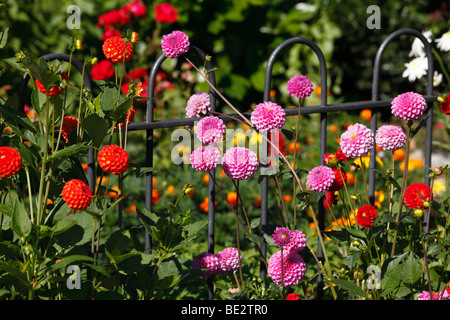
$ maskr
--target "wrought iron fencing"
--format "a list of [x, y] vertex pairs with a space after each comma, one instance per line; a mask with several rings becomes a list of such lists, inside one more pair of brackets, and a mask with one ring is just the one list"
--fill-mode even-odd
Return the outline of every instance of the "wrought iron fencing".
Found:
[[[319, 46], [310, 39], [299, 37], [289, 38], [276, 47], [269, 57], [266, 67], [263, 96], [263, 101], [269, 101], [272, 77], [272, 69], [280, 53], [286, 48], [295, 44], [301, 44], [310, 47], [317, 56], [320, 68], [321, 88], [320, 105], [307, 107], [302, 109], [302, 115], [315, 114], [320, 114], [320, 128], [319, 159], [323, 159], [326, 152], [328, 114], [343, 111], [352, 111], [366, 109], [372, 109], [370, 125], [373, 132], [377, 130], [377, 115], [380, 109], [390, 106], [392, 99], [380, 100], [380, 72], [383, 53], [388, 45], [400, 36], [407, 35], [418, 38], [423, 44], [428, 63], [427, 84], [427, 92], [423, 96], [427, 102], [426, 119], [426, 134], [424, 183], [430, 185], [428, 170], [431, 165], [433, 114], [433, 104], [437, 99], [437, 95], [433, 95], [433, 76], [434, 70], [432, 49], [430, 44], [420, 31], [413, 29], [400, 29], [390, 34], [379, 47], [374, 60], [372, 86], [372, 95], [371, 100], [332, 104], [327, 103], [327, 70], [325, 58]], [[149, 73], [148, 96], [145, 122], [136, 122], [128, 124], [128, 131], [146, 131], [146, 137], [146, 167], [153, 167], [154, 135], [154, 130], [194, 125], [196, 118], [185, 118], [158, 120], [154, 121], [154, 104], [155, 84], [157, 73], [166, 58], [165, 54], [161, 54], [154, 63]], [[208, 212], [207, 251], [213, 253], [215, 244], [215, 185], [213, 179], [209, 179], [208, 192]], [[269, 223], [268, 206], [268, 175], [261, 179], [261, 231]], [[55, 53], [43, 56], [44, 61], [56, 60], [69, 61], [82, 73], [84, 65], [77, 59], [66, 54]], [[145, 175], [145, 208], [151, 212], [152, 208], [153, 172], [149, 171]], [[87, 179], [92, 192], [95, 187], [95, 156], [93, 148], [88, 150], [88, 162]], [[215, 77], [214, 72], [208, 72], [208, 79], [210, 83], [210, 99], [212, 111], [216, 110], [216, 102], [219, 97], [215, 88]], [[195, 55], [202, 59], [208, 71], [213, 69], [212, 63], [201, 49], [191, 45], [189, 51], [186, 55]], [[26, 88], [30, 75], [24, 74], [18, 93], [20, 110], [24, 111]], [[260, 277], [265, 280], [267, 271], [263, 261], [267, 252], [267, 244], [261, 236], [261, 250], [263, 254], [260, 265]], [[375, 188], [375, 170], [369, 170], [369, 199], [373, 205]], [[319, 229], [324, 231], [324, 211], [323, 202], [319, 201], [318, 215]], [[221, 118], [225, 122], [236, 121], [242, 115], [249, 119], [251, 113], [245, 112], [240, 115], [236, 114], [229, 114]], [[317, 299], [323, 299], [323, 277], [319, 276], [317, 282]], [[369, 168], [375, 169], [376, 146], [371, 149]], [[145, 238], [145, 252], [150, 253], [152, 249], [151, 238], [146, 231]], [[84, 83], [89, 91], [93, 88], [89, 74], [84, 73]], [[213, 283], [208, 279], [207, 298], [213, 300]], [[286, 116], [297, 116], [297, 108], [286, 108]], [[323, 261], [323, 249], [319, 244], [317, 255], [318, 261]], [[215, 169], [209, 173], [214, 177]]]

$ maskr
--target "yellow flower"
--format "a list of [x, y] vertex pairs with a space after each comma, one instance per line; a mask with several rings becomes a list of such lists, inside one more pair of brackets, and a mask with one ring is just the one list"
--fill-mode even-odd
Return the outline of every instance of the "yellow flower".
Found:
[[[368, 168], [370, 163], [370, 152], [367, 156], [361, 157], [365, 167]], [[380, 157], [376, 156], [376, 161], [382, 168], [384, 165]], [[361, 162], [360, 158], [356, 158], [354, 162], [356, 164], [360, 166], [361, 166]]]

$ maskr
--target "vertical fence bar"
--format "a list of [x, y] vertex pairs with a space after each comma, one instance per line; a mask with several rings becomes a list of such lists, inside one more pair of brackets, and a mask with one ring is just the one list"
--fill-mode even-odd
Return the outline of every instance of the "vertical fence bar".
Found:
[[[215, 183], [214, 185], [215, 170], [209, 172], [213, 179], [209, 179], [208, 188], [208, 217], [209, 221], [208, 228], [208, 252], [213, 253], [215, 244], [214, 236], [215, 212], [215, 208], [214, 204], [215, 198]], [[154, 96], [156, 76], [161, 64], [168, 58], [162, 53], [157, 59], [151, 69], [149, 75], [148, 92], [148, 96], [146, 114], [146, 123], [150, 123], [154, 122], [154, 106], [155, 108]], [[188, 53], [193, 53], [200, 57], [205, 64], [208, 79], [212, 86], [216, 87], [215, 76], [212, 70], [212, 62], [206, 59], [206, 55], [202, 50], [195, 46], [191, 45]], [[153, 129], [146, 129], [146, 167], [153, 167], [153, 153], [154, 139]], [[147, 210], [152, 211], [153, 174], [152, 170], [146, 174], [145, 206]], [[210, 106], [212, 111], [216, 111], [216, 96], [213, 89], [210, 87]], [[151, 248], [151, 238], [147, 231], [145, 231], [145, 252], [150, 254]], [[209, 300], [213, 299], [213, 282], [208, 278], [208, 290], [207, 295]]]
[[[372, 88], [372, 101], [376, 101], [379, 100], [379, 84], [380, 78], [381, 58], [388, 44], [401, 35], [412, 35], [418, 38], [423, 43], [427, 58], [428, 63], [427, 86], [427, 95], [431, 96], [433, 93], [433, 76], [434, 70], [432, 49], [430, 44], [424, 35], [419, 31], [414, 29], [404, 28], [393, 32], [386, 38], [380, 46], [376, 54], [374, 65]], [[432, 140], [433, 114], [433, 102], [428, 102], [428, 107], [425, 114], [426, 120], [426, 142], [425, 149], [424, 184], [430, 185], [429, 170], [431, 166]], [[375, 146], [371, 149], [370, 164], [369, 181], [369, 196], [372, 203], [374, 199], [375, 183], [375, 173], [376, 155]], [[371, 120], [371, 128], [374, 133], [376, 132], [377, 124], [376, 119], [377, 113], [373, 112]], [[427, 220], [427, 210], [424, 215], [425, 222]]]
[[[276, 47], [269, 57], [266, 68], [265, 75], [264, 90], [263, 97], [264, 101], [268, 101], [270, 97], [271, 82], [273, 66], [279, 53], [285, 48], [294, 44], [304, 44], [310, 47], [314, 52], [316, 54], [319, 61], [321, 80], [321, 106], [327, 106], [327, 71], [325, 58], [321, 50], [316, 43], [307, 38], [299, 37], [293, 37], [284, 41]], [[262, 231], [267, 224], [268, 214], [267, 202], [268, 192], [268, 178], [266, 175], [261, 182], [261, 229]], [[321, 113], [320, 130], [321, 137], [320, 144], [320, 158], [319, 160], [321, 164], [326, 151], [327, 123], [327, 113]], [[319, 225], [319, 229], [321, 232], [324, 228], [324, 212], [323, 201], [319, 200], [319, 207], [318, 217]], [[318, 299], [322, 299], [323, 287], [323, 280], [322, 275], [319, 275], [318, 280]], [[261, 239], [261, 249], [265, 257], [267, 249], [267, 245], [263, 237]], [[265, 279], [266, 273], [265, 265], [261, 262], [260, 273], [261, 279]], [[323, 249], [319, 244], [317, 255], [318, 259], [322, 261], [324, 257]]]
[[[59, 60], [67, 62], [74, 66], [82, 75], [83, 73], [83, 64], [79, 60], [74, 57], [67, 54], [61, 53], [51, 53], [40, 57], [46, 61]], [[88, 149], [87, 170], [87, 179], [90, 190], [93, 194], [95, 191], [95, 161], [94, 148]], [[25, 102], [25, 98], [27, 86], [30, 76], [28, 73], [25, 73], [19, 86], [18, 90], [18, 94], [19, 110], [24, 112]], [[83, 83], [90, 92], [92, 89], [92, 85], [90, 77], [88, 73], [84, 71]]]

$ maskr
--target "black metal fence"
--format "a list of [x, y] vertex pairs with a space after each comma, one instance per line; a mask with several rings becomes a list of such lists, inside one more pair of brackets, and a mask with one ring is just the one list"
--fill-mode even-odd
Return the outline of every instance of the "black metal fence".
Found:
[[[270, 95], [273, 65], [281, 51], [294, 44], [302, 44], [310, 47], [318, 57], [320, 67], [321, 89], [320, 105], [302, 108], [302, 114], [320, 114], [320, 155], [319, 159], [323, 159], [326, 152], [327, 136], [327, 118], [329, 113], [367, 109], [372, 109], [371, 124], [371, 130], [375, 133], [377, 126], [377, 114], [381, 108], [385, 108], [390, 106], [392, 99], [380, 100], [379, 95], [380, 73], [383, 53], [388, 45], [397, 38], [404, 35], [416, 37], [423, 43], [428, 62], [427, 91], [423, 96], [427, 102], [426, 118], [426, 134], [424, 183], [429, 184], [428, 169], [431, 165], [433, 114], [432, 104], [437, 100], [437, 95], [433, 95], [433, 76], [434, 70], [432, 49], [430, 44], [420, 31], [412, 29], [400, 29], [390, 34], [379, 47], [373, 65], [372, 95], [371, 100], [327, 105], [327, 70], [325, 58], [321, 50], [317, 44], [309, 39], [301, 37], [290, 38], [279, 44], [269, 57], [266, 68], [263, 97], [263, 101], [270, 101]], [[156, 74], [167, 57], [162, 53], [156, 60], [149, 73], [148, 97], [145, 122], [135, 122], [128, 125], [128, 131], [146, 130], [146, 167], [153, 167], [154, 129], [182, 127], [189, 125], [194, 125], [195, 118], [188, 118], [168, 119], [155, 121], [153, 113]], [[208, 192], [209, 205], [208, 216], [209, 221], [207, 234], [208, 252], [214, 253], [215, 239], [215, 185], [213, 179], [209, 179]], [[268, 176], [261, 180], [261, 231], [268, 223]], [[92, 192], [95, 187], [95, 152], [91, 148], [88, 152], [88, 160], [87, 179]], [[147, 210], [152, 211], [152, 183], [153, 173], [148, 171], [145, 175], [146, 184], [145, 193], [145, 206]], [[70, 62], [81, 72], [83, 67], [82, 63], [76, 59], [65, 54], [49, 54], [42, 57], [47, 61], [56, 59]], [[219, 97], [215, 89], [215, 76], [213, 71], [209, 73], [211, 110], [216, 110], [216, 101]], [[212, 64], [201, 49], [191, 45], [190, 49], [186, 56], [195, 55], [202, 59], [207, 69], [212, 70]], [[30, 76], [25, 73], [19, 88], [19, 109], [24, 110], [26, 87]], [[375, 170], [369, 170], [369, 199], [373, 204], [375, 188]], [[324, 208], [321, 200], [319, 201], [318, 220], [320, 230], [324, 230]], [[323, 295], [323, 280], [320, 275], [318, 279], [317, 299], [321, 299]], [[152, 249], [150, 234], [145, 233], [145, 252], [150, 253]], [[374, 146], [370, 153], [370, 161], [369, 168], [375, 168], [376, 150]], [[267, 272], [262, 256], [260, 266], [260, 277], [265, 280]], [[230, 114], [221, 119], [226, 122], [233, 121], [240, 118], [238, 114]], [[86, 72], [83, 79], [87, 89], [92, 90], [92, 85], [89, 76]], [[297, 116], [297, 108], [285, 108], [286, 116]], [[207, 291], [208, 299], [213, 299], [213, 284], [209, 280]], [[266, 256], [267, 246], [264, 237], [261, 237], [261, 252]], [[323, 248], [319, 245], [317, 255], [319, 262], [323, 260]], [[246, 112], [243, 116], [250, 118], [250, 113]], [[209, 173], [214, 177], [215, 169]]]

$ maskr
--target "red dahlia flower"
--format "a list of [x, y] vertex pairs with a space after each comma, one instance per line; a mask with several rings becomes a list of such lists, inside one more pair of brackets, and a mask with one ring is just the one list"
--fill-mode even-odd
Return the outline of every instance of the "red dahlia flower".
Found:
[[62, 130], [62, 134], [67, 143], [68, 141], [68, 137], [71, 132], [77, 128], [78, 124], [78, 120], [76, 117], [70, 116], [65, 116], [63, 121]]
[[20, 169], [22, 165], [22, 159], [20, 153], [16, 150], [12, 148], [7, 146], [2, 146], [4, 147], [0, 147], [0, 177], [7, 178], [17, 173]]
[[423, 183], [414, 183], [407, 187], [405, 191], [404, 202], [406, 206], [410, 209], [414, 209], [418, 208], [423, 210], [425, 209], [424, 202], [426, 201], [430, 201], [432, 197], [431, 191], [430, 187]]
[[105, 40], [102, 47], [105, 57], [114, 63], [120, 63], [129, 61], [131, 58], [133, 53], [133, 49], [131, 44], [118, 36], [114, 36]]
[[78, 210], [83, 210], [87, 208], [90, 204], [92, 199], [92, 194], [87, 184], [81, 180], [77, 179], [72, 179], [65, 184], [62, 191], [62, 197], [63, 199], [71, 209]]
[[113, 64], [111, 61], [104, 59], [95, 64], [92, 68], [91, 74], [91, 78], [94, 80], [106, 80], [114, 76], [115, 71], [114, 70]]
[[[57, 85], [52, 86], [49, 91], [49, 96], [55, 96], [60, 94], [66, 90], [67, 86], [61, 87], [60, 88], [60, 84], [55, 84]], [[47, 92], [43, 84], [37, 79], [36, 78], [36, 83], [37, 89], [41, 91], [44, 95], [47, 95]], [[68, 76], [64, 71], [61, 73], [61, 77], [62, 79], [67, 81], [68, 80]]]
[[377, 216], [377, 211], [376, 209], [373, 205], [367, 204], [365, 205], [364, 205], [358, 209], [357, 210], [356, 219], [358, 224], [365, 228], [371, 227], [373, 223], [373, 221]]
[[440, 102], [440, 109], [444, 114], [449, 115], [450, 115], [450, 92], [446, 97], [443, 102]]
[[128, 167], [129, 163], [129, 159], [128, 154], [124, 149], [119, 146], [115, 145], [107, 145], [101, 149], [98, 153], [98, 161], [101, 168], [106, 172], [116, 175], [123, 173]]
[[335, 177], [334, 181], [332, 185], [329, 190], [332, 191], [337, 191], [344, 187], [344, 186], [347, 182], [347, 175], [344, 169], [342, 167], [339, 171], [339, 168], [335, 167], [331, 167], [334, 173]]
[[167, 3], [159, 3], [161, 4], [157, 4], [154, 8], [155, 14], [155, 20], [165, 23], [163, 22], [173, 23], [177, 21], [178, 17], [178, 11], [171, 4]]

